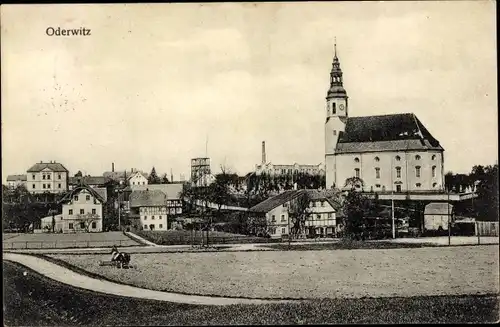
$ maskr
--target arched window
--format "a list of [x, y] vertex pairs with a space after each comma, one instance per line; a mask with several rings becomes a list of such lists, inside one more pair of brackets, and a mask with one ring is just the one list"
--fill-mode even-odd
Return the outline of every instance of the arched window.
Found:
[[376, 167], [375, 170], [375, 174], [377, 179], [380, 179], [380, 168]]
[[334, 102], [331, 103], [332, 107], [332, 115], [335, 114], [336, 114], [336, 103]]
[[416, 183], [416, 187], [419, 188], [421, 187], [421, 183]]
[[437, 183], [433, 183], [432, 186], [433, 187], [435, 188], [437, 185]]
[[396, 176], [397, 178], [401, 178], [401, 167], [395, 167], [396, 171]]
[[432, 177], [436, 177], [436, 166], [432, 166]]
[[420, 155], [416, 155], [415, 158], [415, 160], [420, 160], [421, 159]]
[[397, 156], [395, 157], [396, 161], [400, 161], [401, 159], [401, 157], [399, 156]]
[[356, 157], [355, 159], [354, 157], [354, 161], [357, 163], [359, 163], [360, 162], [359, 158]]
[[416, 166], [415, 169], [416, 177], [420, 177], [421, 168], [420, 166]]
[[381, 161], [379, 160], [381, 159], [377, 156], [373, 159], [377, 162]]
[[355, 176], [356, 178], [360, 178], [360, 170], [361, 169], [357, 168], [355, 170]]
[[432, 155], [431, 159], [434, 160], [436, 159], [436, 155]]

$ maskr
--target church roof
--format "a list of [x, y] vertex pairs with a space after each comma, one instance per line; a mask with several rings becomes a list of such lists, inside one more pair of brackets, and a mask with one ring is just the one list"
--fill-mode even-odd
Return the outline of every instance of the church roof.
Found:
[[347, 153], [377, 151], [425, 150], [444, 150], [439, 143], [422, 124], [414, 114], [409, 113], [403, 114], [395, 114], [374, 116], [356, 117], [348, 117], [346, 125], [345, 132], [339, 132], [339, 139], [336, 148], [336, 153]]

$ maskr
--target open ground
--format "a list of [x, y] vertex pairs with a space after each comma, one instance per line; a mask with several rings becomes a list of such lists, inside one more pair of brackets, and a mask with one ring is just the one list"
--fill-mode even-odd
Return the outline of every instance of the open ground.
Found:
[[84, 248], [93, 247], [111, 247], [116, 244], [118, 246], [130, 246], [139, 245], [141, 244], [133, 240], [121, 232], [105, 232], [101, 233], [85, 233], [63, 234], [56, 233], [24, 234], [18, 234], [13, 237], [8, 237], [11, 235], [5, 234], [3, 236], [3, 249], [18, 249], [67, 248], [76, 248], [80, 247]]
[[414, 296], [465, 294], [495, 294], [499, 293], [498, 247], [494, 245], [441, 247], [372, 250], [238, 252], [135, 254], [132, 259], [136, 269], [124, 270], [98, 266], [99, 260], [107, 260], [109, 255], [93, 254], [79, 256], [62, 254], [49, 255], [55, 259], [60, 260], [96, 275], [115, 281], [144, 288], [190, 294], [256, 298], [340, 298]]

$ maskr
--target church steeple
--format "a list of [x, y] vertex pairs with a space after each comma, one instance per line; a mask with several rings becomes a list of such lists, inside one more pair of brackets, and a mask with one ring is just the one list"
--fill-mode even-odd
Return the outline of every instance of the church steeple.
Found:
[[347, 96], [346, 90], [343, 87], [343, 74], [341, 69], [339, 60], [337, 56], [337, 51], [336, 42], [335, 40], [334, 47], [334, 55], [331, 72], [330, 73], [330, 87], [327, 94], [327, 99], [338, 97], [346, 98]]

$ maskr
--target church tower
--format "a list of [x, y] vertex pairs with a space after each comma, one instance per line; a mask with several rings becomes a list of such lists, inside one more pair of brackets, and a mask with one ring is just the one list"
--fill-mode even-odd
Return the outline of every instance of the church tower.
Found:
[[334, 50], [334, 55], [331, 72], [330, 73], [330, 87], [327, 93], [326, 102], [325, 142], [325, 158], [326, 180], [326, 187], [330, 189], [333, 185], [337, 186], [335, 172], [336, 168], [335, 163], [335, 150], [340, 132], [344, 132], [348, 114], [348, 98], [347, 93], [343, 86], [343, 78], [339, 60], [337, 56], [336, 42], [335, 41]]

